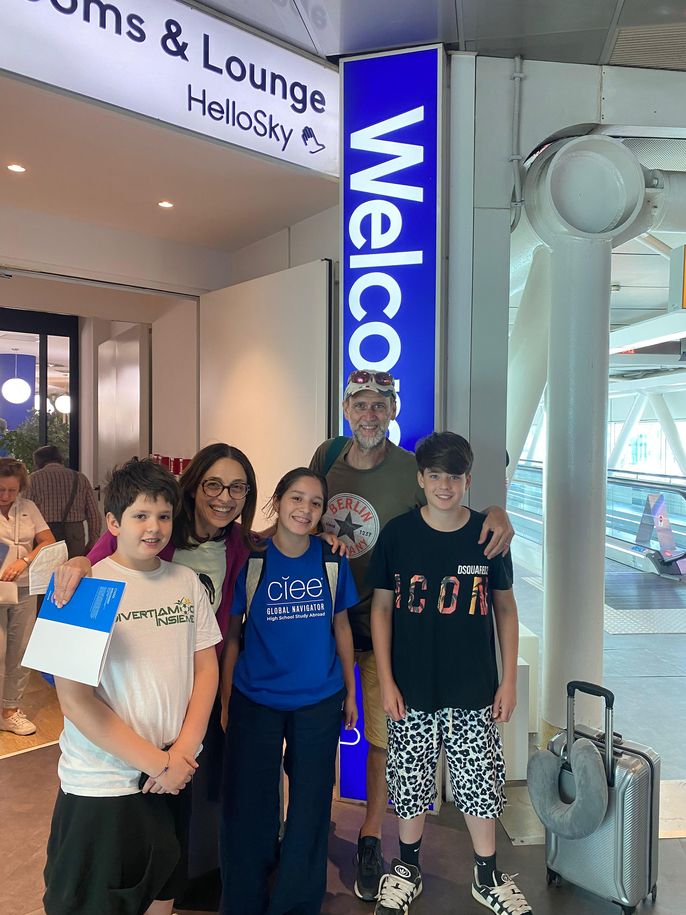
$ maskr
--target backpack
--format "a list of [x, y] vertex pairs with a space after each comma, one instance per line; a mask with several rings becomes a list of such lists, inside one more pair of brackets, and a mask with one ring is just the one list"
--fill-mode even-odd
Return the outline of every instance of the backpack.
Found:
[[[249, 614], [252, 601], [265, 573], [265, 551], [252, 550], [247, 561], [246, 584], [246, 606], [244, 618], [245, 623]], [[332, 615], [334, 613], [341, 556], [331, 552], [330, 546], [323, 539], [321, 543], [322, 553], [322, 566], [328, 582], [332, 603]]]
[[333, 465], [342, 452], [349, 440], [348, 436], [339, 436], [332, 439], [326, 452], [323, 465], [321, 471], [322, 475], [326, 476]]

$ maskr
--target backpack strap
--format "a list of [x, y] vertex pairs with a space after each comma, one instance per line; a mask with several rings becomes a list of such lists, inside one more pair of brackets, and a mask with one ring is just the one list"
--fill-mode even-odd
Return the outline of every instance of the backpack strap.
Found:
[[73, 470], [70, 470], [73, 476], [71, 489], [69, 498], [61, 517], [60, 523], [64, 524], [69, 513], [76, 498], [79, 480], [77, 472]]
[[251, 604], [257, 589], [262, 579], [264, 572], [264, 552], [253, 551], [248, 558], [246, 577], [246, 600], [245, 619], [249, 615]]
[[328, 582], [331, 597], [332, 615], [332, 620], [335, 613], [335, 606], [338, 580], [341, 556], [337, 553], [332, 553], [330, 547], [326, 542], [322, 540], [322, 558], [323, 566]]
[[[248, 558], [246, 576], [246, 600], [245, 619], [248, 617], [252, 601], [264, 575], [265, 567], [265, 553], [258, 551], [253, 551]], [[322, 562], [328, 583], [332, 604], [332, 617], [334, 613], [341, 556], [338, 554], [334, 554], [326, 541], [322, 540]]]
[[349, 440], [348, 436], [339, 436], [331, 440], [327, 449], [323, 465], [321, 471], [322, 475], [326, 476], [333, 465], [344, 449]]

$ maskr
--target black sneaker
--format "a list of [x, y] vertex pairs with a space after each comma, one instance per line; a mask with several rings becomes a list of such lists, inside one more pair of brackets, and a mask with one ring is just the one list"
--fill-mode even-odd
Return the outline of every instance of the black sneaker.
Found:
[[379, 888], [378, 900], [373, 915], [407, 915], [413, 900], [421, 893], [423, 888], [421, 874], [418, 867], [408, 864], [396, 858], [392, 861], [390, 872], [382, 877]]
[[514, 881], [514, 875], [501, 874], [499, 878], [493, 874], [494, 886], [484, 885], [478, 883], [478, 871], [475, 865], [474, 872], [474, 878], [472, 886], [472, 896], [480, 903], [499, 915], [531, 915], [532, 909]]
[[384, 871], [384, 866], [381, 851], [381, 840], [373, 836], [359, 837], [356, 862], [357, 866], [354, 888], [355, 895], [359, 898], [366, 901], [373, 901], [377, 899], [380, 881]]

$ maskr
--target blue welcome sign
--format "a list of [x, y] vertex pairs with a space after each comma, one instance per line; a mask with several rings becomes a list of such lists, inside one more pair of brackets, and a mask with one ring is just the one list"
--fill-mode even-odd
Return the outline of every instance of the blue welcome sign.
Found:
[[440, 292], [441, 97], [443, 90], [444, 50], [439, 46], [353, 58], [342, 62], [342, 204], [343, 232], [342, 304], [343, 378], [353, 369], [391, 372], [398, 381], [399, 412], [388, 433], [392, 441], [413, 451], [417, 440], [433, 430], [436, 412], [437, 334]]
[[[360, 57], [342, 61], [342, 232], [343, 246], [341, 296], [343, 363], [343, 380], [354, 368], [393, 373], [399, 394], [397, 415], [388, 432], [393, 442], [413, 451], [417, 441], [434, 429], [437, 410], [438, 337], [441, 282], [441, 207], [442, 111], [444, 52], [439, 46]], [[361, 718], [354, 733], [342, 731], [339, 762], [339, 796], [359, 800], [365, 799], [365, 763], [368, 748]]]

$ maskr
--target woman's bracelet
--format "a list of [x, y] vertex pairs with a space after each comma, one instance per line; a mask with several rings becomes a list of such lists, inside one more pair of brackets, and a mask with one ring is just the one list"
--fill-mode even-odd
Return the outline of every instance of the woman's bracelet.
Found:
[[28, 569], [29, 566], [30, 568], [31, 562], [31, 560], [26, 557], [21, 557], [24, 562], [26, 563]]
[[165, 775], [169, 769], [170, 765], [170, 753], [167, 749], [167, 759], [166, 764], [162, 770], [157, 775], [151, 776], [154, 780], [157, 780]]

